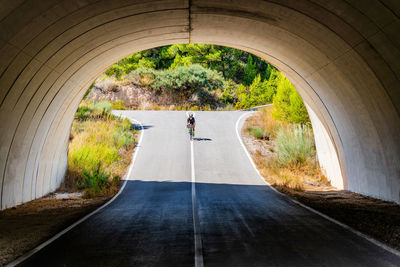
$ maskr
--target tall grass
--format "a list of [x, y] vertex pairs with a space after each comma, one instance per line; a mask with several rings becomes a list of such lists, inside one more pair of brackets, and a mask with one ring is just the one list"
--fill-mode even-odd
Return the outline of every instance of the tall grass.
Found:
[[259, 111], [247, 119], [244, 130], [256, 138], [260, 138], [262, 132], [270, 137], [265, 142], [264, 150], [268, 150], [267, 156], [260, 151], [260, 148], [252, 151], [254, 161], [261, 173], [267, 181], [274, 185], [301, 191], [305, 188], [306, 184], [314, 184], [329, 185], [327, 178], [323, 175], [316, 159], [316, 153], [314, 139], [311, 126], [307, 125], [302, 125], [279, 121], [271, 116], [272, 106]]
[[271, 138], [275, 138], [280, 129], [283, 127], [284, 123], [280, 121], [273, 118], [271, 114], [271, 110], [274, 108], [271, 105], [270, 107], [264, 108], [257, 112], [259, 122], [258, 123], [265, 133]]
[[295, 125], [287, 125], [289, 126], [279, 128], [275, 141], [277, 152], [277, 160], [280, 166], [298, 165], [306, 163], [308, 159], [313, 159], [315, 156], [315, 149], [314, 140], [311, 128], [309, 126]]
[[72, 139], [69, 144], [68, 163], [68, 173], [64, 186], [69, 189], [74, 187], [85, 190], [87, 196], [98, 195], [107, 195], [117, 188], [114, 187], [119, 183], [119, 178], [122, 177], [124, 168], [129, 164], [131, 151], [135, 142], [134, 133], [130, 130], [131, 124], [129, 120], [116, 117], [110, 113], [111, 107], [111, 103], [101, 102], [94, 104], [89, 102], [81, 104], [79, 107], [72, 126], [71, 135]]

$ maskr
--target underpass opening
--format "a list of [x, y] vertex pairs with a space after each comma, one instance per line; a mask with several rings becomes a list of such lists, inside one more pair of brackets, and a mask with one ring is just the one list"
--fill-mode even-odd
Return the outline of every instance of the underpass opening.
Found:
[[209, 43], [237, 48], [257, 55], [276, 66], [296, 87], [307, 105], [321, 124], [337, 153], [345, 188], [352, 191], [400, 203], [400, 143], [398, 137], [400, 130], [400, 81], [398, 32], [400, 8], [398, 4], [373, 1], [367, 6], [362, 3], [337, 1], [321, 4], [305, 1], [237, 1], [233, 2], [196, 0], [188, 1], [172, 0], [148, 2], [133, 1], [109, 1], [87, 2], [60, 0], [40, 3], [33, 1], [2, 3], [0, 43], [1, 47], [0, 84], [0, 118], [1, 122], [0, 149], [1, 205], [2, 209], [43, 196], [57, 188], [64, 176], [66, 168], [69, 131], [73, 116], [87, 88], [108, 66], [132, 53], [158, 46], [180, 43]]
[[[257, 106], [264, 109], [274, 101], [274, 105], [251, 119], [256, 124], [251, 126], [246, 123], [245, 136], [249, 133], [259, 139], [268, 140], [277, 136], [281, 132], [280, 139], [293, 146], [287, 146], [280, 141], [264, 143], [271, 147], [260, 146], [258, 150], [263, 152], [266, 164], [263, 168], [271, 169], [271, 165], [283, 164], [284, 168], [296, 165], [298, 173], [292, 172], [288, 180], [281, 173], [275, 177], [272, 172], [267, 177], [273, 178], [270, 182], [279, 184], [290, 181], [291, 186], [297, 185], [303, 188], [303, 179], [309, 184], [327, 185], [325, 175], [335, 188], [343, 189], [343, 180], [335, 148], [325, 128], [315, 115], [310, 119], [305, 106], [293, 85], [274, 67], [260, 58], [246, 52], [228, 47], [205, 44], [179, 44], [154, 48], [130, 55], [110, 67], [91, 85], [79, 107], [72, 129], [71, 136], [75, 136], [86, 116], [86, 110], [107, 109], [155, 110], [172, 111], [188, 110], [185, 115], [199, 111], [253, 110]], [[74, 158], [83, 158], [76, 154], [78, 148], [75, 143], [83, 145], [79, 137], [87, 134], [79, 131], [77, 140], [71, 139], [69, 155], [69, 162], [75, 162]], [[278, 155], [272, 152], [265, 156], [266, 151], [279, 151], [278, 144], [287, 152], [285, 161], [276, 161]], [[314, 142], [310, 127], [311, 123], [315, 125], [319, 166], [316, 160]], [[195, 136], [194, 141], [211, 141], [211, 139]], [[206, 127], [200, 113], [199, 127]], [[302, 171], [304, 168], [312, 170], [312, 176]], [[81, 161], [82, 168], [87, 165], [92, 165], [90, 159], [87, 163]], [[295, 147], [308, 147], [301, 151]], [[76, 167], [69, 166], [68, 173]], [[92, 150], [96, 150], [97, 144], [93, 144]], [[274, 116], [269, 115], [273, 112]]]

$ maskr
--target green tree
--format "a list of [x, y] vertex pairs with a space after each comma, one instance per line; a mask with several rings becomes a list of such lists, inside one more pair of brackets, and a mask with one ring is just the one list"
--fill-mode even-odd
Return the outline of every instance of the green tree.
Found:
[[249, 102], [250, 102], [249, 97], [248, 88], [242, 84], [237, 88], [237, 94], [238, 100], [235, 106], [236, 109], [243, 109], [248, 108]]
[[269, 80], [273, 71], [273, 69], [271, 65], [269, 64], [268, 64], [265, 75], [265, 79], [268, 80]]
[[252, 83], [256, 76], [258, 72], [257, 69], [256, 64], [253, 60], [252, 56], [249, 53], [247, 64], [244, 70], [245, 77], [244, 78], [244, 82], [242, 82], [246, 85], [250, 85]]
[[254, 57], [244, 51], [228, 47], [205, 44], [175, 44], [177, 45], [164, 46], [142, 51], [131, 55], [121, 60], [109, 68], [105, 73], [107, 76], [115, 76], [118, 80], [130, 72], [142, 67], [152, 68], [157, 70], [166, 69], [173, 69], [182, 66], [186, 67], [195, 64], [199, 64], [205, 67], [222, 73], [223, 77], [227, 80], [232, 80], [238, 84], [244, 83], [249, 86], [259, 72], [262, 80], [269, 79], [270, 70], [274, 70], [274, 67], [269, 64], [265, 61], [258, 57]]
[[261, 74], [258, 74], [253, 81], [249, 87], [242, 85], [237, 89], [238, 100], [236, 106], [237, 109], [244, 109], [266, 104], [271, 103], [273, 97], [268, 90], [268, 80], [261, 81]]
[[290, 82], [287, 78], [280, 74], [279, 82], [277, 88], [277, 92], [273, 99], [274, 108], [272, 112], [273, 117], [279, 120], [284, 121], [301, 124], [305, 124], [309, 123], [309, 117], [305, 106], [300, 96], [294, 86]]
[[290, 121], [295, 123], [304, 124], [310, 123], [310, 122], [307, 110], [301, 97], [298, 92], [295, 89], [290, 96]]
[[249, 95], [250, 101], [249, 105], [250, 107], [254, 106], [263, 105], [269, 103], [270, 101], [267, 94], [266, 95], [267, 89], [266, 82], [261, 81], [261, 76], [259, 73], [254, 79], [252, 83], [249, 87]]
[[269, 74], [269, 78], [265, 80], [266, 92], [267, 97], [268, 99], [268, 103], [270, 103], [273, 101], [273, 97], [274, 97], [277, 91], [278, 84], [280, 81], [280, 79], [282, 76], [278, 70], [276, 69], [271, 69], [271, 73]]

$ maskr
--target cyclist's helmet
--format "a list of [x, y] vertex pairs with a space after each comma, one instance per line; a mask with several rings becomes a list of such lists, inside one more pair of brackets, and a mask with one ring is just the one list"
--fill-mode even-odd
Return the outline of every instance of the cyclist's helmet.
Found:
[[189, 113], [189, 117], [193, 117], [193, 113]]

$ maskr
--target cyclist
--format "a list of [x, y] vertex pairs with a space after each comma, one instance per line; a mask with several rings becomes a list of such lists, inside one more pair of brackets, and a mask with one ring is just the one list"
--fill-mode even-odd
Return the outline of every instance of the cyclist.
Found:
[[194, 137], [195, 133], [195, 126], [196, 124], [195, 119], [193, 115], [193, 113], [190, 113], [188, 118], [187, 120], [187, 124], [188, 132], [190, 132], [190, 128], [192, 127], [193, 135]]

